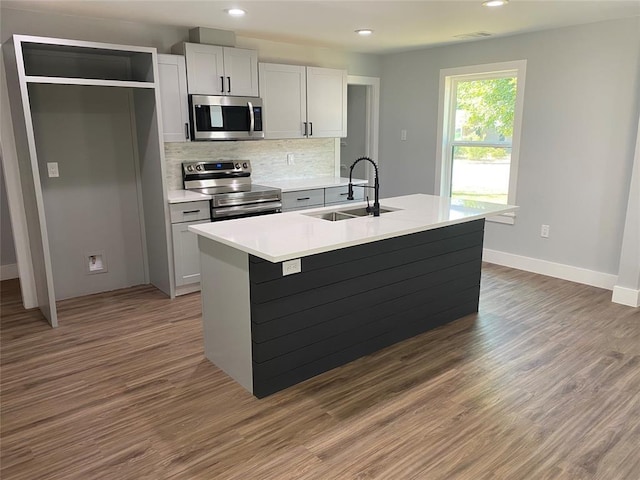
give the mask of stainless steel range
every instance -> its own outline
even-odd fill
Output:
[[[223,160],[219,161],[212,161],[190,162],[182,164],[183,184],[185,189],[214,196],[211,201],[211,220],[215,221],[281,212],[282,204],[281,190],[275,188],[252,184],[251,179],[251,165],[249,160]]]

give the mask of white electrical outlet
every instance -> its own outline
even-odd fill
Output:
[[[47,165],[48,177],[52,178],[57,177],[59,177],[59,172],[58,163],[56,162],[47,162]]]
[[[406,141],[407,139],[407,131],[406,129],[402,129],[401,132],[401,141]]]
[[[301,259],[299,258],[297,259],[290,260],[282,263],[283,275],[284,276],[302,272],[301,271]]]
[[[287,164],[291,166],[291,165],[295,165],[295,158],[293,153],[288,153],[287,156]]]
[[[540,236],[544,238],[548,238],[549,237],[550,227],[549,225],[542,224],[541,227]]]

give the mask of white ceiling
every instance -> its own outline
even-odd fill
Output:
[[[640,15],[640,0],[625,1],[609,0],[592,1],[570,0],[512,0],[504,7],[491,9],[480,5],[482,0],[404,1],[372,0],[350,1],[332,0],[318,1],[304,0],[274,1],[266,0],[238,1],[188,0],[2,0],[3,7],[186,27],[208,27],[234,31],[240,36],[308,45],[323,46],[364,53],[382,53],[466,41],[455,36],[486,31],[494,37]],[[231,7],[242,7],[248,12],[244,18],[231,18],[223,11]],[[364,38],[355,34],[354,30],[365,27],[374,29],[374,35]]]

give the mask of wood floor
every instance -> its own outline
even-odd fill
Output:
[[[16,280],[1,282],[1,479],[6,480],[68,479],[347,480],[446,480],[640,479],[640,310],[610,303],[611,292],[492,265],[485,265],[479,313],[396,345],[261,400],[255,399],[203,357],[199,293],[169,300],[152,287],[140,287],[64,301],[59,304],[60,328],[51,330],[37,312],[22,309]]]

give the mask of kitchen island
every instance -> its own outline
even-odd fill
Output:
[[[382,348],[477,311],[485,218],[513,211],[516,207],[419,194],[383,199],[381,217],[333,214],[334,211],[351,211],[366,204],[316,209],[191,226],[189,230],[198,235],[201,269],[204,343],[206,357],[258,398],[263,397]]]

